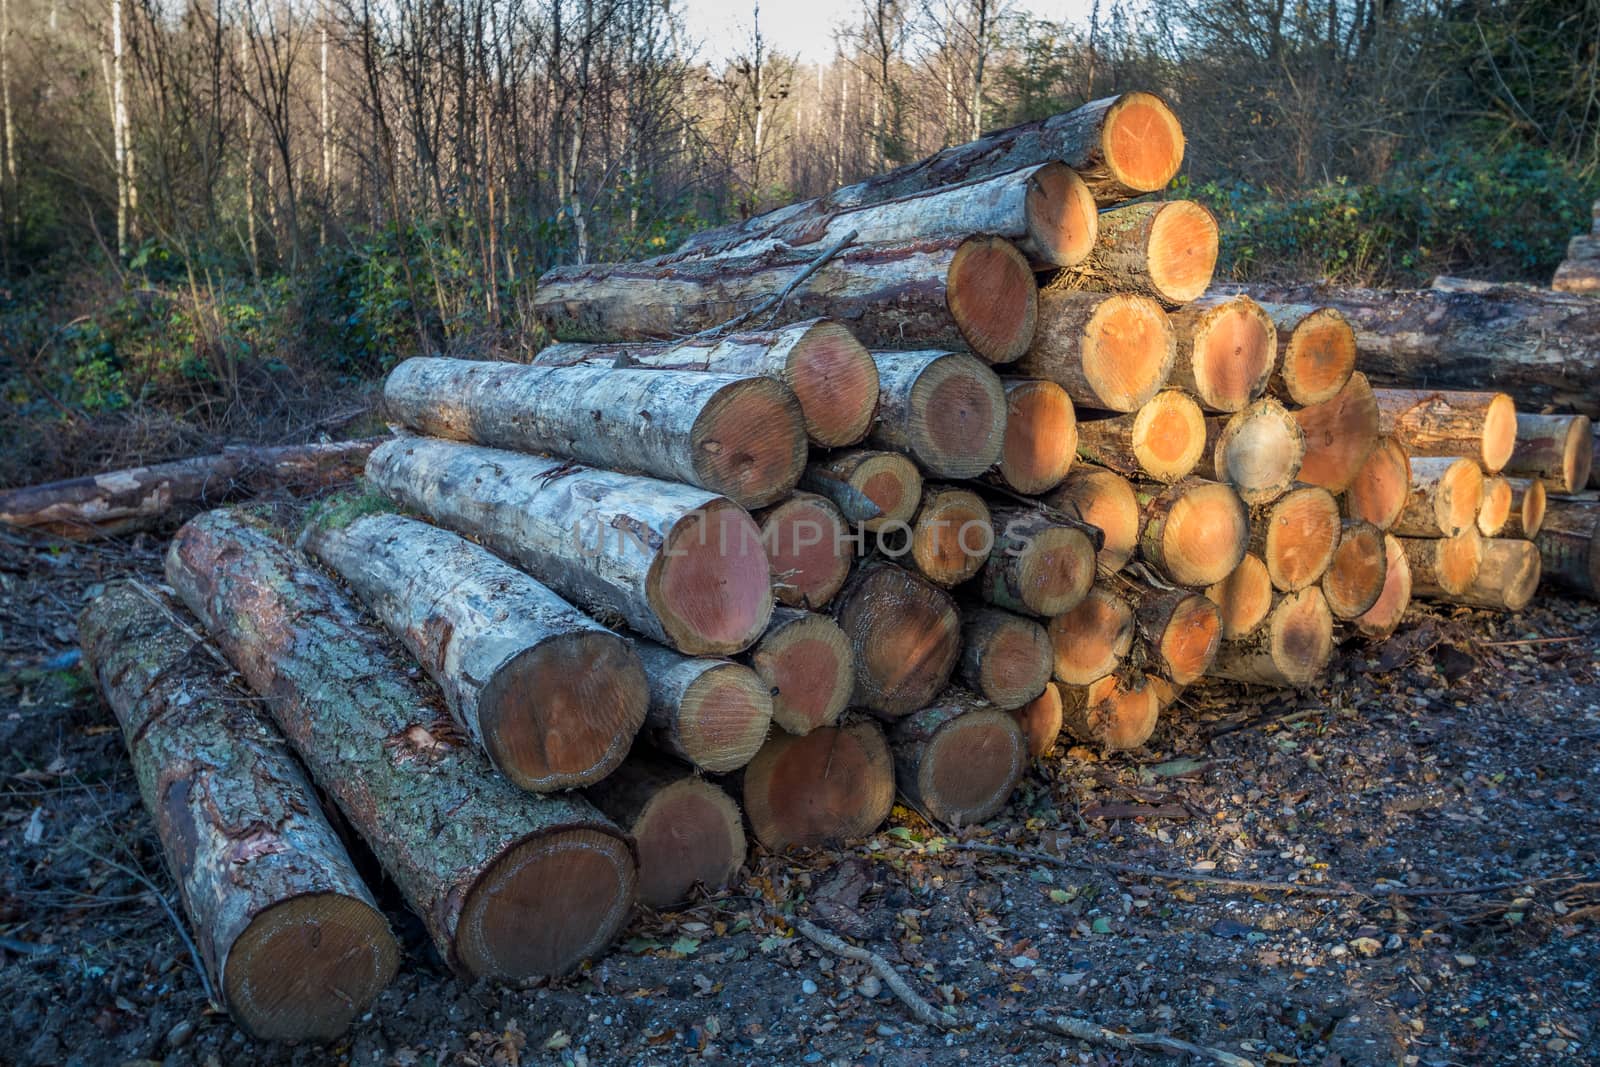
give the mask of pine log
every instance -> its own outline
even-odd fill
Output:
[[[1002,809],[1026,769],[1029,757],[1028,741],[1014,715],[958,688],[943,693],[936,703],[899,720],[888,731],[899,793],[929,820],[955,828],[986,821]]]
[[[377,619],[407,647],[442,690],[455,723],[507,778],[521,788],[544,794],[586,785],[605,777],[621,763],[644,720],[650,696],[643,668],[627,641],[589,619],[539,582],[455,534],[391,513],[374,512],[371,498],[353,498],[323,509],[304,531],[303,546],[344,580]]]
[[[1359,519],[1346,519],[1343,523],[1339,544],[1320,583],[1330,611],[1336,619],[1346,621],[1358,618],[1370,610],[1381,596],[1387,576],[1386,550],[1383,532],[1371,524]]]
[[[1567,494],[1583,491],[1590,479],[1594,450],[1594,431],[1590,418],[1583,415],[1550,415],[1519,413],[1516,419],[1516,444],[1510,459],[1504,467],[1505,474],[1522,477],[1533,477],[1542,480],[1549,491]]]
[[[382,438],[343,442],[266,448],[254,446],[229,447],[216,454],[0,491],[0,525],[32,530],[75,540],[90,540],[152,527],[184,505],[213,506],[233,497],[280,488],[306,492],[358,480],[367,456]]]
[[[1225,643],[1210,671],[1211,676],[1232,681],[1282,687],[1301,687],[1311,684],[1322,672],[1330,661],[1334,650],[1333,619],[1321,588],[1313,586],[1293,592],[1279,594],[1264,626],[1242,640]]]
[[[811,848],[863,838],[878,829],[892,809],[896,785],[893,761],[881,728],[869,720],[857,720],[844,725],[820,728],[800,738],[776,729],[742,774],[742,803],[754,837],[774,853],[793,847]]]
[[[856,449],[822,455],[809,465],[801,481],[803,487],[825,497],[838,507],[845,519],[875,533],[888,525],[906,523],[915,515],[922,492],[922,477],[915,464],[897,452]]]
[[[1151,298],[1130,294],[1094,294],[1062,289],[1047,289],[1040,292],[1038,327],[1031,343],[1014,366],[1015,373],[1061,385],[1076,406],[1120,412],[1135,412],[1167,384],[1176,356],[1176,337],[1166,312]]]
[[[1412,457],[1470,457],[1479,462],[1488,474],[1498,473],[1511,458],[1517,439],[1518,423],[1516,408],[1510,396],[1504,393],[1394,389],[1373,390],[1380,414],[1380,432],[1399,437]]]
[[[1063,712],[1063,732],[1079,742],[1096,745],[1105,751],[1119,751],[1140,748],[1153,734],[1161,709],[1159,691],[1142,675],[1111,674],[1084,686],[1054,683],[1062,698]]]
[[[1195,471],[1206,449],[1207,427],[1201,408],[1186,394],[1176,390],[1166,390],[1159,393],[1135,413],[1083,419],[1079,424],[1078,453],[1086,460],[1131,478],[1140,477],[1171,483]]]
[[[578,797],[527,794],[495,774],[487,760],[440,718],[438,692],[414,680],[409,662],[388,639],[366,624],[356,606],[335,584],[263,529],[237,515],[214,510],[180,529],[167,555],[167,578],[266,706],[312,776],[366,841],[449,965],[472,978],[513,980],[564,973],[608,944],[625,923],[636,893],[636,861],[626,836]]]
[[[1482,500],[1476,519],[1476,524],[1481,534],[1487,538],[1500,537],[1509,520],[1514,495],[1509,478],[1499,475],[1485,477]]]
[[[636,841],[639,857],[638,900],[649,908],[664,909],[687,900],[696,885],[714,892],[732,883],[746,858],[747,846],[740,809],[731,796],[716,785],[695,775],[689,766],[637,750],[615,773],[585,791],[589,800]]]
[[[1543,482],[1536,479],[1507,478],[1512,497],[1506,524],[1500,532],[1499,537],[1534,539],[1542,528],[1547,504],[1547,495]]]
[[[1273,321],[1255,301],[1243,296],[1213,299],[1170,313],[1177,344],[1177,355],[1169,384],[1192,393],[1207,411],[1229,413],[1238,411],[1265,393],[1277,359],[1277,332]]]
[[[1465,594],[1477,579],[1482,564],[1484,539],[1473,524],[1458,533],[1446,538],[1399,538],[1405,552],[1411,575],[1413,595],[1423,597]]]
[[[796,395],[809,440],[822,447],[844,447],[863,440],[876,409],[878,391],[877,370],[864,346],[841,324],[824,319],[811,319],[767,331],[743,332],[716,338],[692,339],[680,342],[616,344],[557,343],[538,352],[531,362],[543,366],[605,365],[744,376],[760,375],[780,380]]]
[[[1249,506],[1267,504],[1286,493],[1296,481],[1306,449],[1305,436],[1298,423],[1279,401],[1271,397],[1262,397],[1230,416],[1213,416],[1206,419],[1206,444],[1195,470],[1200,477],[1231,485]]]
[[[834,724],[851,699],[855,678],[854,660],[848,639],[838,625],[828,616],[787,608],[777,608],[768,630],[749,653],[750,663],[771,696],[771,721],[793,735],[801,736],[817,728]]]
[[[1222,580],[1238,566],[1249,547],[1250,532],[1248,511],[1236,492],[1228,485],[1196,479],[1188,479],[1169,486],[1140,486],[1136,491],[1143,518],[1139,546],[1141,557],[1172,583],[1192,588],[1205,588]]]
[[[318,802],[316,792],[257,705],[229,684],[225,671],[197,651],[193,635],[155,594],[131,582],[116,582],[87,606],[77,622],[85,665],[95,685],[120,722],[143,802],[152,819],[204,966],[223,1004],[242,1030],[261,1040],[330,1041],[343,1033],[396,974],[400,951],[383,915]]]
[[[1047,633],[1052,649],[1054,678],[1069,685],[1085,686],[1114,672],[1131,649],[1136,627],[1133,608],[1127,596],[1103,583],[1097,583],[1079,604],[1070,610],[1052,617],[1047,624]]]
[[[1411,575],[1409,563],[1400,539],[1389,533],[1384,533],[1385,557],[1385,579],[1379,598],[1369,610],[1354,620],[1355,629],[1365,637],[1375,640],[1385,640],[1397,630],[1411,601]]]
[[[1300,480],[1339,493],[1343,493],[1357,476],[1379,440],[1380,417],[1374,393],[1364,374],[1355,371],[1333,399],[1298,409],[1292,413],[1306,436],[1306,452],[1301,465]]]
[[[861,565],[833,603],[834,617],[848,638],[856,672],[853,702],[892,718],[926,706],[948,682],[960,653],[960,618],[954,602],[946,591],[895,565],[879,561]]]
[[[1107,573],[1115,573],[1121,570],[1131,558],[1137,546],[1141,520],[1138,501],[1131,481],[1115,471],[1079,462],[1057,489],[1041,499],[1048,506],[1102,530],[1103,542],[1097,554],[1097,567]]]
[[[1300,406],[1316,405],[1331,399],[1347,382],[1356,365],[1357,342],[1354,330],[1342,314],[1334,308],[1292,304],[1261,304],[1277,330],[1277,365],[1268,387],[1268,391]]]
[[[1600,510],[1593,501],[1571,501],[1553,497],[1548,499],[1543,527],[1534,539],[1541,556],[1543,575],[1556,584],[1594,599],[1600,599]]]
[[[780,604],[813,610],[822,608],[831,600],[848,576],[853,554],[847,525],[838,508],[824,496],[799,491],[784,501],[757,515],[762,545],[769,561],[774,595]]]
[[[1342,522],[1337,500],[1329,491],[1316,486],[1299,486],[1271,504],[1258,508],[1252,517],[1249,551],[1263,560],[1275,589],[1291,592],[1310,586],[1321,578],[1331,564],[1340,541]]]
[[[1029,755],[1035,759],[1042,759],[1052,751],[1062,731],[1063,719],[1063,706],[1059,688],[1055,685],[1047,683],[1043,691],[1037,698],[1020,708],[1014,709],[1011,713],[1022,730],[1027,742]]]
[[[1209,668],[1217,655],[1222,637],[1221,615],[1216,604],[1204,596],[1184,590],[1166,590],[1148,589],[1139,597],[1135,615],[1139,632],[1149,646],[1158,669],[1177,686],[1185,686],[1199,679]]]
[[[1500,611],[1520,612],[1531,602],[1539,584],[1542,572],[1540,551],[1533,542],[1520,539],[1489,538],[1484,541],[1482,563],[1477,578],[1464,593],[1444,595],[1441,599],[1457,604]]]
[[[573,341],[669,340],[724,327],[758,311],[780,325],[822,317],[836,320],[868,347],[968,349],[990,363],[1015,361],[1031,342],[1037,317],[1037,285],[1027,259],[1010,243],[997,237],[949,237],[882,245],[853,245],[820,264],[816,248],[775,248],[758,255],[701,259],[668,256],[642,262],[561,266],[542,275],[533,298],[534,311],[553,337]],[[784,300],[773,298],[794,285]]]
[[[1083,261],[1051,271],[1042,285],[1047,289],[1111,293],[1127,292],[1151,297],[1172,308],[1197,299],[1211,283],[1219,249],[1219,230],[1216,218],[1203,206],[1189,200],[1170,201],[1149,201],[1120,206],[1100,214],[1094,248]]]
[[[1096,539],[1085,531],[1094,529],[1049,515],[1032,508],[1010,507],[993,509],[994,546],[979,575],[981,596],[989,603],[1014,612],[1049,617],[1069,610],[1085,597],[1095,578]]]
[[[1222,637],[1228,641],[1237,641],[1254,633],[1265,621],[1273,606],[1274,588],[1266,565],[1259,556],[1247,553],[1229,575],[1206,589],[1205,594],[1219,609]]]
[[[879,414],[867,440],[874,447],[907,454],[930,475],[956,479],[975,478],[1000,460],[1004,443],[1006,400],[1003,386],[994,372],[965,353],[929,352],[873,352],[880,379]]]
[[[962,623],[962,645],[959,671],[963,682],[986,701],[1002,709],[1016,709],[1037,698],[1051,678],[1053,663],[1052,645],[1044,627],[1034,620],[994,608],[982,607],[964,613]]]
[[[601,621],[623,620],[640,634],[690,654],[722,654],[743,650],[766,628],[772,605],[770,566],[760,543],[760,531],[748,514],[726,498],[691,487],[578,466],[570,462],[430,439],[406,438],[385,443],[368,459],[367,480],[398,503],[437,524],[474,538]]]
[[[1074,405],[1067,392],[1054,382],[1022,378],[1002,379],[1006,397],[1006,413],[1001,458],[988,476],[1014,491],[1027,495],[1042,494],[1060,484],[1070,471],[1077,453],[1077,423]]]
[[[726,659],[687,656],[664,646],[640,640],[634,646],[649,679],[649,705],[643,736],[658,750],[712,773],[728,772],[746,765],[763,743],[774,718],[774,700],[769,683],[750,668]]]
[[[948,587],[962,583],[976,574],[988,558],[994,542],[990,510],[977,494],[967,489],[946,485],[927,485],[924,490],[917,513],[911,524],[909,543],[910,558],[919,574],[938,585]]]
[[[1410,456],[1403,444],[1394,436],[1382,436],[1343,493],[1344,510],[1347,516],[1367,521],[1383,531],[1388,531],[1399,521],[1410,498],[1411,484]]]
[[[1472,459],[1440,457],[1413,458],[1410,463],[1410,487],[1405,508],[1390,530],[1403,537],[1450,537],[1476,524],[1484,493],[1484,475],[1478,463]]]

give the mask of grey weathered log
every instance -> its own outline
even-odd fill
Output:
[[[1003,385],[993,371],[965,353],[924,351],[916,352],[873,352],[880,379],[879,416],[867,439],[873,448],[901,452],[911,457],[927,473],[937,477],[964,479],[977,477],[1000,460],[1004,443],[1006,402]]]

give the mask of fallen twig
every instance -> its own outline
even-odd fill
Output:
[[[1537,645],[1572,642],[1586,639],[1590,635],[1568,635],[1563,636],[1479,642],[1480,647],[1504,647],[1530,645]]]
[[[835,257],[858,236],[858,231],[851,230],[822,252],[777,293],[730,320],[688,336],[685,340],[691,340],[718,335],[729,332],[760,315],[770,313],[773,317],[792,293],[818,270]]]
[[[1069,1016],[1051,1015],[1042,1012],[1034,1015],[1024,1024],[1031,1028],[1106,1046],[1122,1051],[1133,1051],[1154,1049],[1177,1055],[1189,1055],[1206,1057],[1228,1067],[1256,1067],[1254,1061],[1225,1051],[1154,1033],[1124,1033],[1112,1030],[1090,1021]]]
[[[951,1029],[961,1024],[949,1009],[937,1009],[911,987],[909,983],[884,957],[870,950],[850,943],[803,918],[778,915],[780,919],[791,924],[797,932],[830,953],[867,964],[888,989],[899,999],[919,1022],[937,1029]]]

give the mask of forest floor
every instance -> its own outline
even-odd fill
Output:
[[[1266,1064],[1573,1064],[1600,1059],[1600,616],[1592,604],[1547,595],[1519,617],[1419,608],[1391,643],[1346,648],[1323,688],[1296,695],[1218,686],[1194,689],[1143,750],[1103,759],[1063,746],[1034,770],[999,819],[961,834],[939,833],[901,807],[878,836],[836,851],[753,858],[745,883],[674,913],[640,916],[608,955],[567,979],[525,990],[464,985],[447,974],[389,886],[378,887],[407,954],[400,976],[341,1044],[294,1048],[252,1044],[207,1000],[194,964],[162,902],[175,899],[116,728],[75,665],[75,614],[105,581],[130,573],[159,582],[162,537],[142,536],[96,545],[4,543],[0,561],[0,939],[0,1064],[349,1064],[408,1067],[525,1063],[994,1064],[1175,1062],[1150,1052],[1120,1052],[1035,1029],[1036,1012],[1077,1016],[1118,1030],[1159,1031]],[[918,1025],[865,965],[828,956],[773,916],[789,906],[829,930],[851,936],[903,969],[921,995],[954,1006],[962,1026],[946,1034]],[[999,845],[1017,854],[969,851],[967,844]]]

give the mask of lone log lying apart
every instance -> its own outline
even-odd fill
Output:
[[[1148,486],[1137,489],[1143,517],[1139,546],[1141,557],[1174,584],[1203,589],[1227,577],[1238,565],[1248,549],[1250,533],[1248,511],[1236,492],[1229,486],[1197,479],[1188,479],[1166,487]]]
[[[962,628],[962,650],[959,668],[962,681],[985,700],[1002,709],[1018,708],[1037,698],[1051,678],[1053,663],[1052,644],[1043,626],[1034,620],[995,608],[978,608],[964,613]]]
[[[586,468],[562,460],[525,455],[432,439],[394,439],[373,452],[366,475],[376,488],[432,522],[473,537],[602,621],[619,618],[643,635],[689,654],[723,654],[743,650],[765,629],[772,607],[770,566],[760,543],[760,531],[748,514],[726,498],[683,485]]]
[[[1163,591],[1149,590],[1140,597],[1136,613],[1139,632],[1149,646],[1158,669],[1178,687],[1185,686],[1199,679],[1214,662],[1221,640],[1222,622],[1217,605],[1202,595],[1182,590]]]
[[[1201,409],[1188,395],[1177,390],[1166,390],[1159,393],[1135,413],[1085,419],[1078,424],[1080,455],[1090,462],[1131,478],[1138,477],[1165,482],[1175,481],[1192,473],[1204,454],[1207,441],[1207,425]]]
[[[1296,481],[1305,452],[1305,436],[1298,423],[1279,401],[1271,397],[1262,397],[1230,416],[1214,416],[1206,419],[1206,446],[1195,469],[1198,476],[1231,485],[1245,502],[1251,506],[1269,503],[1287,492]]]
[[[837,624],[826,616],[788,608],[777,608],[767,631],[750,652],[750,664],[771,696],[771,720],[790,734],[803,735],[814,729],[834,724],[849,702],[855,683],[855,664],[849,641]]]
[[[639,855],[638,900],[649,908],[666,908],[685,900],[697,884],[714,891],[730,883],[746,859],[747,845],[738,804],[720,787],[693,774],[690,767],[637,750],[617,771],[585,792],[591,802],[635,839]]]
[[[1247,297],[1214,298],[1172,313],[1171,320],[1177,341],[1177,355],[1170,384],[1193,393],[1207,411],[1230,413],[1238,411],[1265,392],[1274,368],[1278,348],[1275,323],[1261,307]]]
[[[1600,520],[1600,508],[1592,501],[1567,501],[1551,497],[1547,504],[1544,525],[1535,538],[1541,557],[1543,574],[1557,584],[1594,599],[1600,599]]]
[[[853,558],[844,517],[831,501],[817,494],[797,492],[784,501],[762,512],[758,517],[762,545],[769,561],[774,595],[781,605],[817,610],[829,602],[847,578]]]
[[[1077,606],[1050,619],[1046,629],[1053,653],[1053,676],[1068,685],[1083,686],[1111,674],[1131,649],[1136,626],[1134,611],[1127,597],[1105,584],[1096,584]]]
[[[1543,483],[1537,479],[1507,478],[1511,493],[1511,502],[1506,523],[1500,532],[1500,536],[1511,538],[1522,538],[1531,540],[1536,537],[1543,525],[1547,504],[1547,494]]]
[[[674,371],[652,371],[591,366],[559,367],[420,357],[407,360],[390,373],[383,395],[388,414],[419,434],[517,451],[549,453],[612,470],[644,474],[717,491],[745,507],[765,506],[786,495],[797,484],[806,461],[806,437],[797,401],[784,384],[770,378]]]
[[[1377,640],[1387,639],[1397,629],[1411,601],[1411,575],[1409,563],[1400,540],[1392,534],[1384,533],[1385,579],[1379,598],[1369,610],[1354,620],[1354,626],[1363,636]]]
[[[1006,414],[1001,458],[989,476],[1018,493],[1035,496],[1056,487],[1069,473],[1077,453],[1077,423],[1074,405],[1067,393],[1056,383],[1038,379],[1012,378],[1003,380],[1006,398]]]
[[[1035,759],[1043,758],[1052,750],[1062,730],[1063,708],[1059,688],[1053,684],[1047,684],[1039,697],[1011,713],[1017,720],[1027,741],[1029,755]]]
[[[625,923],[636,892],[636,861],[625,836],[586,802],[572,795],[540,796],[524,793],[495,774],[485,758],[459,741],[449,724],[440,722],[437,694],[411,680],[410,664],[394,645],[367,624],[354,604],[335,584],[258,526],[236,515],[214,510],[180,529],[167,556],[166,576],[268,709],[312,776],[368,844],[451,966],[470,976],[510,980],[563,973],[607,944]]]
[[[661,258],[639,262],[558,267],[542,276],[533,300],[536,313],[555,338],[576,341],[670,340],[740,322],[740,317],[767,311],[781,324],[822,317],[836,320],[868,347],[969,349],[990,363],[1008,362],[1020,356],[1032,339],[1037,315],[1037,285],[1026,258],[1001,237],[933,238],[891,245],[846,246],[820,267],[816,250],[777,248],[752,256],[705,259]],[[814,268],[781,302],[773,298]]]
[[[963,690],[950,689],[934,704],[897,721],[889,730],[889,743],[894,762],[898,788],[909,804],[933,821],[957,828],[989,819],[1005,805],[1028,764],[1028,740],[1015,716]]]
[[[1109,573],[1120,571],[1132,556],[1137,546],[1141,522],[1139,503],[1132,484],[1127,478],[1115,472],[1089,464],[1076,464],[1060,487],[1042,499],[1047,506],[1102,530],[1103,542],[1096,556],[1097,568]]]
[[[1241,640],[1224,644],[1209,672],[1212,676],[1234,681],[1284,687],[1299,687],[1311,683],[1326,667],[1334,651],[1333,620],[1322,590],[1314,586],[1278,596],[1264,626]]]
[[[606,776],[622,761],[645,718],[649,697],[644,671],[628,642],[589,619],[534,579],[457,535],[395,514],[371,513],[369,500],[356,497],[324,510],[307,526],[302,540],[309,551],[338,574],[387,628],[404,643],[442,690],[455,722],[505,776],[519,786],[542,794],[589,784]]]
[[[1410,464],[1410,488],[1405,508],[1391,528],[1397,535],[1412,537],[1448,537],[1476,524],[1484,493],[1484,476],[1478,463],[1472,459],[1440,457],[1414,458]]]
[[[1484,540],[1475,525],[1470,525],[1458,533],[1446,538],[1399,538],[1409,564],[1413,595],[1428,597],[1465,594],[1477,579],[1482,564]]]
[[[751,668],[725,659],[687,656],[660,645],[641,641],[634,646],[649,679],[649,707],[644,734],[656,748],[709,772],[730,772],[746,765],[763,743],[774,715],[774,704],[768,684]]]
[[[931,352],[878,352],[873,354],[880,378],[879,413],[868,439],[874,447],[908,454],[926,472],[934,476],[963,479],[977,477],[1001,459],[1004,440],[1007,401],[1001,381],[992,371],[965,353]]]
[[[1015,373],[1061,385],[1076,406],[1120,412],[1134,412],[1151,399],[1168,381],[1176,356],[1176,338],[1166,312],[1151,298],[1129,294],[1097,295],[1068,289],[1047,289],[1040,293],[1038,328],[1030,345],[1014,366]]]
[[[987,559],[994,540],[990,509],[976,493],[956,486],[932,485],[925,488],[918,511],[911,524],[910,556],[918,572],[937,585],[949,587],[962,583],[977,573]]]
[[[280,488],[314,490],[357,480],[369,453],[383,438],[356,441],[270,448],[242,446],[225,449],[221,453],[42,484],[0,492],[0,524],[34,530],[76,540],[88,540],[151,527],[184,503],[212,506],[241,493]]]
[[[864,837],[879,827],[892,810],[896,779],[890,751],[879,726],[866,719],[816,730],[800,738],[776,729],[742,775],[743,806],[755,838],[775,853],[790,847],[812,847]]]
[[[1131,293],[1152,297],[1166,305],[1176,307],[1197,299],[1211,282],[1219,248],[1219,230],[1214,216],[1204,207],[1191,201],[1139,202],[1102,213],[1094,246],[1085,259],[1049,273],[1045,286],[1073,291]]]
[[[1514,494],[1508,478],[1498,475],[1484,478],[1483,496],[1475,523],[1484,537],[1499,537],[1509,520]]]
[[[1247,553],[1229,575],[1206,589],[1205,594],[1219,609],[1223,640],[1236,641],[1255,632],[1266,619],[1273,606],[1274,588],[1266,565],[1259,556]]]
[[[916,512],[922,491],[922,477],[915,464],[898,452],[861,449],[852,449],[823,455],[808,466],[800,484],[807,489],[825,497],[838,507],[844,518],[873,532],[891,524],[908,522]]]
[[[860,566],[833,603],[834,617],[850,642],[856,673],[854,702],[893,718],[927,705],[948,682],[960,653],[960,617],[949,593],[892,563],[874,562]]]
[[[1298,409],[1293,414],[1305,434],[1306,452],[1301,465],[1300,480],[1339,493],[1345,491],[1356,477],[1377,444],[1380,432],[1380,416],[1373,390],[1364,374],[1356,371],[1338,392],[1328,401]]]
[[[1332,308],[1290,304],[1260,304],[1277,330],[1277,359],[1269,390],[1301,406],[1315,405],[1331,399],[1347,382],[1356,365],[1357,347],[1355,332],[1342,314]]]
[[[1537,589],[1542,574],[1541,557],[1538,547],[1533,542],[1520,539],[1488,538],[1484,542],[1482,563],[1477,577],[1465,593],[1447,595],[1441,598],[1453,603],[1501,611],[1520,612],[1530,603]]]
[[[1398,437],[1412,457],[1472,457],[1489,473],[1498,473],[1512,457],[1518,434],[1517,412],[1510,396],[1504,393],[1397,389],[1375,389],[1374,394],[1380,413],[1380,432]]]
[[[198,652],[192,634],[180,629],[171,610],[132,582],[117,582],[89,604],[78,620],[85,664],[123,729],[141,795],[156,830],[211,982],[239,1027],[259,1039],[325,1041],[340,1036],[392,979],[400,957],[397,943],[301,770],[257,707],[228,684],[225,672]]]
[[[1064,518],[1056,519],[1032,508],[1011,507],[993,510],[994,544],[979,577],[981,596],[989,603],[1011,611],[1047,617],[1066,612],[1082,600],[1094,582],[1098,531]]]
[[[1582,415],[1547,415],[1518,413],[1516,420],[1516,444],[1510,459],[1503,469],[1507,475],[1539,478],[1550,491],[1566,494],[1581,492],[1588,484],[1593,463],[1593,427],[1589,417]]]
[[[842,325],[825,319],[813,319],[762,332],[744,332],[721,337],[670,343],[595,344],[565,343],[552,345],[540,351],[531,362],[541,366],[605,365],[683,371],[698,371],[737,376],[763,375],[783,382],[797,397],[808,438],[819,446],[833,448],[859,443],[869,429],[877,404],[878,385],[876,368],[865,348]]]
[[[1337,620],[1350,620],[1359,618],[1373,608],[1382,594],[1387,575],[1386,547],[1383,533],[1370,523],[1357,519],[1346,519],[1343,524],[1339,544],[1320,583],[1330,611]]]
[[[1348,516],[1369,522],[1381,530],[1388,531],[1398,522],[1410,498],[1411,484],[1410,457],[1403,444],[1391,436],[1383,436],[1377,443],[1344,492],[1344,509]]]
[[[1275,589],[1290,592],[1312,585],[1327,571],[1340,542],[1342,521],[1337,501],[1327,490],[1314,486],[1300,486],[1273,503],[1259,508],[1252,521],[1249,551],[1263,560]]]
[[[1161,709],[1159,691],[1141,675],[1125,677],[1119,674],[1112,674],[1084,686],[1055,683],[1063,703],[1063,732],[1077,741],[1098,746],[1107,751],[1135,749],[1144,744],[1154,732]]]

